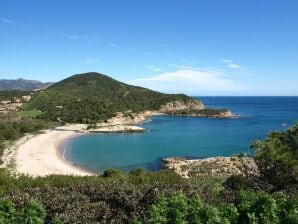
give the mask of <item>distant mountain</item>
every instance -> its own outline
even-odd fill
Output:
[[[46,83],[34,80],[28,80],[20,78],[18,79],[12,80],[4,79],[0,79],[0,90],[21,90],[30,91],[38,89],[42,89],[47,87],[53,83],[48,82]]]
[[[75,75],[49,86],[48,88],[33,95],[32,99],[24,106],[24,109],[37,109],[45,112],[42,116],[47,119],[54,120],[60,119],[67,122],[86,123],[94,122],[112,117],[117,112],[123,112],[130,111],[137,112],[147,110],[159,110],[162,106],[172,102],[178,102],[179,107],[182,107],[203,108],[203,104],[199,101],[183,94],[166,94],[139,87],[126,84],[99,73],[91,72],[92,73],[79,74]],[[171,103],[170,108],[174,107]]]

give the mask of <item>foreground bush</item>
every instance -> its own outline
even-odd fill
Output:
[[[37,202],[33,200],[32,200],[25,204],[26,205],[22,208],[17,208],[15,204],[13,203],[11,199],[7,198],[1,198],[0,201],[0,223],[3,224],[42,224],[45,222],[46,212],[42,205]]]
[[[258,167],[263,178],[274,186],[275,190],[290,188],[298,182],[298,123],[291,128],[284,132],[273,132],[269,134],[267,138],[263,141],[256,141],[252,146],[256,151],[255,159],[258,165]]]
[[[240,191],[236,198],[235,203],[231,204],[220,203],[215,205],[205,204],[201,202],[199,196],[195,196],[190,198],[186,196],[181,192],[177,192],[168,197],[163,196],[159,198],[158,202],[151,207],[148,218],[143,223],[162,224],[179,224],[183,223],[194,224],[200,223],[237,224],[249,223],[258,224],[283,224],[281,223],[293,224],[298,223],[298,197],[290,199],[283,194],[279,193],[271,195],[267,193],[248,191]]]

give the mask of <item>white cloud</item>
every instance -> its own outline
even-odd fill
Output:
[[[243,66],[235,63],[230,59],[223,59],[221,60],[223,64],[224,63],[228,68],[236,70],[240,70],[244,71],[247,69]]]
[[[196,70],[190,69],[179,69],[173,72],[168,72],[164,73],[148,78],[137,79],[129,81],[130,84],[137,85],[152,89],[163,92],[170,93],[186,93],[190,95],[216,95],[233,94],[240,92],[246,88],[229,79],[225,78],[223,74],[217,71],[209,70],[200,70],[198,67]]]
[[[150,65],[146,66],[146,68],[152,71],[157,72],[161,72],[162,70],[163,69],[153,66],[148,66]]]
[[[236,69],[242,68],[243,67],[239,65],[234,63],[231,63],[227,65],[229,68]]]
[[[101,60],[96,58],[86,58],[83,62],[86,64],[92,64],[101,62]]]

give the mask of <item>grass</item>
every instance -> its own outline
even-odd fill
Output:
[[[44,113],[45,112],[43,112],[39,110],[34,109],[32,110],[19,111],[18,114],[23,117],[31,117],[33,118]]]

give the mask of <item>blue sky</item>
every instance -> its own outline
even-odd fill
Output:
[[[104,0],[63,0],[34,1],[0,0],[0,78],[13,79],[18,77],[44,81],[58,81],[71,75],[83,72],[94,71],[100,72],[129,83],[171,93],[182,92],[192,95],[298,95],[298,1],[292,0],[251,0],[247,1],[231,0],[211,0],[207,1],[191,0]]]

